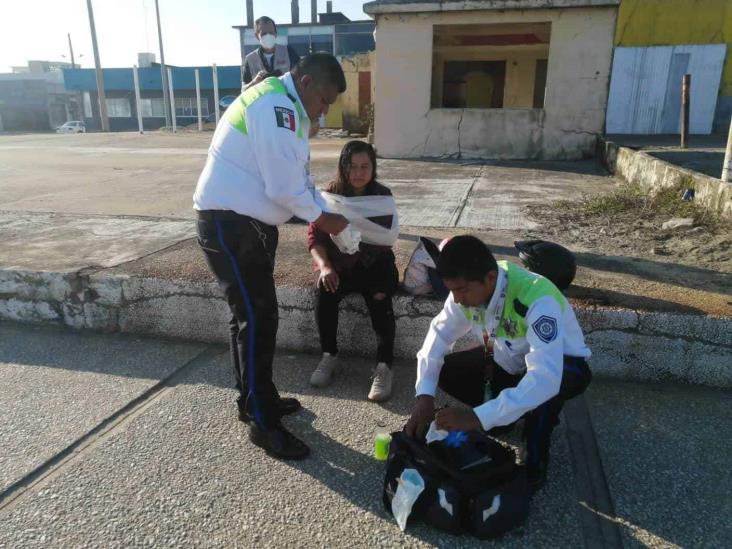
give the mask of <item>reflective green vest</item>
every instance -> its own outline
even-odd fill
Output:
[[[225,115],[230,124],[244,135],[248,135],[246,119],[246,109],[262,97],[269,94],[274,94],[287,95],[294,104],[297,111],[299,120],[297,134],[297,138],[303,138],[302,122],[305,117],[303,108],[297,99],[291,96],[280,79],[275,77],[269,77],[257,85],[250,87],[238,96],[237,98],[228,108]]]
[[[566,302],[562,294],[550,281],[545,278],[506,261],[497,261],[498,265],[507,272],[508,278],[507,283],[506,300],[504,305],[500,323],[496,330],[496,337],[511,340],[526,338],[527,326],[525,318],[528,310],[534,302],[543,297],[550,296],[556,300],[563,313],[566,307]],[[464,314],[473,324],[482,328],[486,322],[486,307],[466,307],[461,305]]]

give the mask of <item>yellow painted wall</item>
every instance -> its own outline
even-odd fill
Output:
[[[343,102],[343,95],[339,95],[335,103],[330,106],[328,114],[326,116],[326,128],[330,128],[337,129],[342,128]]]
[[[722,95],[732,95],[732,0],[622,0],[619,11],[615,37],[615,46],[630,47],[694,44],[712,44],[727,43],[727,51],[720,91]]]

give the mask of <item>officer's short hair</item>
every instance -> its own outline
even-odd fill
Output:
[[[274,26],[275,34],[277,34],[277,28],[276,24],[274,20],[267,16],[261,16],[255,20],[254,25],[255,33],[257,28],[262,26],[261,25],[264,23],[270,23]]]
[[[489,272],[497,270],[497,262],[488,247],[476,237],[468,235],[460,235],[450,239],[440,253],[436,265],[439,276],[444,279],[456,279],[461,278],[467,281],[483,281]]]
[[[318,52],[308,55],[300,59],[295,68],[291,71],[294,76],[299,77],[310,75],[317,82],[322,85],[332,85],[337,88],[339,94],[346,91],[346,80],[341,66],[337,59],[331,54]]]

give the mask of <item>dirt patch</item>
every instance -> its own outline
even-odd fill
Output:
[[[719,218],[690,201],[683,200],[682,196],[686,189],[676,188],[665,189],[654,195],[645,195],[638,186],[622,183],[609,193],[568,201],[564,200],[548,205],[527,205],[529,217],[541,225],[539,229],[527,233],[528,237],[553,239],[573,249],[593,252],[603,256],[622,256],[652,260],[661,273],[666,263],[686,266],[728,274],[732,272],[732,223]],[[673,229],[662,229],[663,224],[673,218],[689,218],[693,220],[692,226]]]

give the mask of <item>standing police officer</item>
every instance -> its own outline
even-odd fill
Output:
[[[343,216],[323,212],[315,201],[309,170],[309,132],[311,120],[317,120],[347,87],[339,62],[330,54],[313,54],[301,60],[295,68],[280,78],[270,77],[243,92],[225,113],[214,134],[208,157],[193,198],[197,212],[199,241],[211,269],[220,283],[232,313],[230,324],[231,357],[235,374],[240,420],[250,423],[250,439],[273,456],[282,459],[299,459],[308,455],[309,448],[280,424],[281,416],[297,411],[301,406],[297,399],[281,398],[271,378],[278,322],[278,308],[273,275],[279,225],[295,216],[314,223],[325,232],[337,235],[348,223]]]
[[[295,66],[300,59],[297,53],[289,46],[280,45],[276,44],[277,31],[275,22],[267,16],[262,16],[255,21],[255,35],[261,46],[248,54],[245,58],[243,76],[242,91],[260,82],[269,76],[281,76]]]

